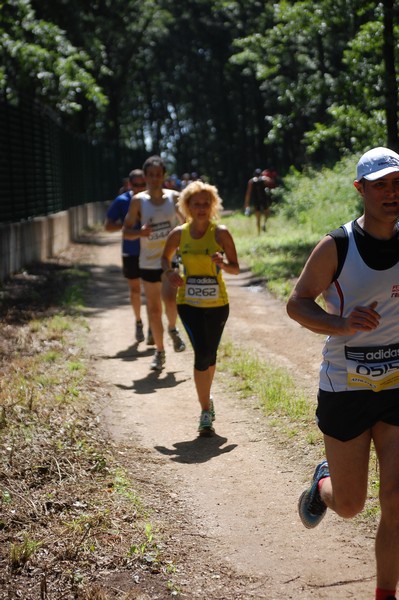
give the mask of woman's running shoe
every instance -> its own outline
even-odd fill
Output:
[[[211,412],[207,410],[203,410],[200,416],[200,420],[198,430],[200,436],[207,437],[211,436],[215,432],[212,423],[212,417]]]

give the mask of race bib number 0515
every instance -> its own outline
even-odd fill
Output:
[[[347,366],[348,380],[349,387],[365,388],[376,392],[387,389],[398,387],[399,383],[399,344],[393,344],[388,346],[372,347],[345,347],[345,354]]]

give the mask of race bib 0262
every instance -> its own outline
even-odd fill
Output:
[[[196,300],[205,299],[219,299],[219,286],[216,278],[208,276],[192,276],[187,278],[186,282],[185,297],[188,299],[198,299]]]

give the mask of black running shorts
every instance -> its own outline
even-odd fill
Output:
[[[316,417],[319,428],[325,434],[341,441],[348,441],[358,436],[380,421],[392,425],[399,426],[399,389],[386,390],[379,392],[374,392],[369,390],[344,392],[329,392],[319,389],[318,396],[318,404],[316,412]]]
[[[140,276],[142,280],[151,283],[161,282],[162,280],[163,270],[161,269],[140,269]],[[178,264],[177,262],[173,261],[172,260],[171,266],[173,269],[177,268]]]
[[[150,283],[154,283],[161,282],[162,278],[163,270],[161,269],[140,269],[140,276],[142,280]]]
[[[123,268],[123,274],[125,278],[130,279],[137,279],[140,277],[139,262],[139,256],[122,256]]]

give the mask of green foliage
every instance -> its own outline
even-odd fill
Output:
[[[65,315],[59,314],[54,316],[48,320],[47,325],[48,330],[49,330],[54,338],[59,336],[66,331],[70,331],[72,327],[69,319]]]
[[[352,77],[357,81],[357,85],[352,87],[352,103],[354,99],[363,102],[363,108],[367,113],[372,109],[381,108],[381,99],[384,92],[384,88],[383,79],[384,75],[383,60],[383,30],[382,15],[379,10],[379,19],[368,22],[361,26],[356,34],[348,44],[343,55],[343,62],[346,66],[348,71],[348,77]]]
[[[55,24],[38,19],[28,0],[11,0],[2,3],[0,14],[0,58],[2,66],[0,81],[0,89],[8,99],[16,101],[20,94],[36,95],[62,113],[71,113],[82,110],[82,99],[93,103],[97,110],[102,110],[106,103],[106,97],[96,82],[91,72],[93,65],[88,54],[70,43],[65,32]]]
[[[26,535],[21,543],[15,543],[11,544],[10,549],[10,567],[12,571],[16,571],[22,569],[26,565],[29,560],[35,553],[40,547],[43,543],[31,539]]]
[[[389,56],[386,43],[387,22],[383,3],[360,0],[311,0],[267,2],[256,0],[191,0],[183,4],[170,0],[117,0],[102,2],[19,0],[3,0],[0,13],[0,90],[9,99],[16,99],[20,93],[39,99],[54,108],[70,126],[101,141],[116,142],[142,153],[160,153],[166,158],[170,172],[198,171],[217,185],[230,207],[241,202],[247,180],[256,166],[274,166],[284,176],[292,166],[300,170],[306,165],[331,165],[347,154],[394,139],[387,129],[387,112],[395,114],[395,73],[388,71]],[[393,46],[396,53],[399,46],[398,5],[393,3]],[[387,81],[394,85],[388,103]]]
[[[51,350],[43,354],[42,358],[44,362],[51,362],[49,363],[55,362],[60,358],[61,354],[58,352],[54,350]]]
[[[132,487],[131,481],[129,479],[123,469],[115,469],[113,487],[114,491],[126,499],[128,499],[131,504],[132,508],[139,512],[143,517],[146,516],[144,509],[139,496]]]
[[[318,2],[303,1],[299,2],[281,1],[273,5],[273,14],[265,33],[253,33],[234,40],[235,54],[229,59],[243,69],[252,68],[267,98],[266,117],[270,127],[264,142],[278,152],[283,148],[292,165],[302,166],[309,157],[316,164],[332,164],[346,153],[381,143],[387,138],[384,100],[383,13],[381,6],[372,2],[323,0]],[[399,38],[399,29],[395,28],[395,40]]]
[[[138,544],[132,544],[128,551],[128,556],[134,555],[138,555],[142,561],[147,563],[156,564],[158,560],[160,549],[157,543],[154,539],[153,527],[151,523],[147,522],[144,527],[144,535],[145,539]]]
[[[296,224],[303,227],[309,232],[320,236],[358,215],[360,208],[360,197],[353,185],[355,172],[354,167],[357,161],[356,157],[351,156],[341,160],[333,169],[324,168],[320,171],[309,170],[303,174],[292,172],[284,179],[285,195],[284,200],[278,209],[280,214]]]
[[[386,137],[386,124],[385,115],[382,110],[376,110],[366,114],[364,109],[351,105],[341,105],[333,104],[327,110],[327,117],[324,123],[315,123],[314,128],[304,133],[304,141],[309,155],[326,156],[345,156],[348,148],[361,153],[365,147],[365,132],[367,132],[367,141],[369,146],[379,146]]]

